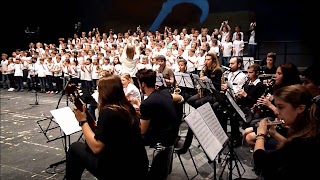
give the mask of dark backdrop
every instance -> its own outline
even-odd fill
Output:
[[[57,43],[58,37],[71,37],[75,30],[73,25],[78,22],[82,23],[82,30],[87,31],[93,27],[98,27],[101,29],[107,29],[113,27],[120,30],[122,25],[134,28],[139,24],[146,27],[150,26],[160,10],[162,4],[166,0],[149,1],[151,0],[85,0],[70,0],[42,1],[37,0],[33,1],[23,1],[18,3],[14,1],[10,1],[6,9],[11,11],[2,14],[4,21],[4,26],[0,26],[4,36],[1,45],[1,52],[10,52],[18,48],[26,49],[29,41],[26,37],[24,30],[28,27],[32,29],[40,28],[39,38],[42,42],[51,43]],[[253,11],[260,31],[260,40],[305,40],[309,42],[310,48],[315,50],[315,46],[310,46],[315,38],[312,34],[316,29],[316,20],[312,14],[316,6],[309,2],[304,1],[254,0],[209,0],[210,13],[233,11]],[[194,6],[186,4],[182,4],[174,8],[173,13],[163,22],[168,25],[183,26],[191,22],[197,21],[201,13],[200,9]]]

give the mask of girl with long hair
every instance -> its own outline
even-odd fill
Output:
[[[320,98],[313,98],[306,88],[298,84],[283,87],[279,89],[274,93],[275,103],[279,112],[277,117],[283,121],[285,126],[287,126],[287,132],[285,137],[278,133],[275,129],[275,125],[268,126],[268,120],[264,119],[260,121],[257,131],[256,143],[255,143],[253,156],[256,170],[263,176],[265,180],[272,179],[313,179],[318,176],[318,166],[313,166],[314,162],[319,162],[320,158],[320,130]],[[278,142],[277,148],[270,152],[266,152],[265,147],[265,138],[270,135]]]
[[[75,179],[80,180],[84,169],[86,169],[99,179],[111,179],[116,174],[121,174],[121,179],[145,179],[148,171],[148,159],[145,148],[142,143],[142,138],[139,123],[139,119],[136,114],[135,110],[124,94],[123,87],[120,77],[115,75],[99,79],[98,84],[98,93],[99,91],[98,103],[99,115],[96,130],[93,132],[86,120],[85,108],[81,111],[75,108],[74,110],[77,121],[78,120],[87,144],[78,141],[70,145],[66,160],[66,180]],[[125,161],[129,168],[126,173],[123,173],[122,167]]]

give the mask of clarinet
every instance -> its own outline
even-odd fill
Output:
[[[275,83],[275,79],[271,79],[271,80],[270,84],[267,84],[266,88],[262,96],[266,96],[270,93],[271,93],[272,90]],[[256,103],[256,105],[255,103],[251,109],[251,113],[255,114],[253,113],[260,111],[261,111],[262,107],[262,105],[258,103]]]

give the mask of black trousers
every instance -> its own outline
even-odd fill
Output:
[[[192,107],[197,108],[208,102],[212,104],[216,102],[216,101],[215,97],[211,94],[212,95],[203,96],[205,97],[200,98],[198,94],[196,94],[187,99],[187,103],[192,106]]]
[[[102,179],[98,171],[98,161],[99,157],[92,152],[87,146],[85,143],[81,142],[75,142],[70,145],[70,146],[67,153],[66,160],[66,180],[81,180],[82,174],[85,169],[86,169],[93,175],[99,179]]]

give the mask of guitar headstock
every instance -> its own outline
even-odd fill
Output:
[[[75,100],[80,98],[81,95],[82,97],[82,90],[80,89],[79,88],[76,84],[72,83],[70,83],[70,85],[69,83],[65,89],[65,92],[67,97],[71,102],[75,102]]]

